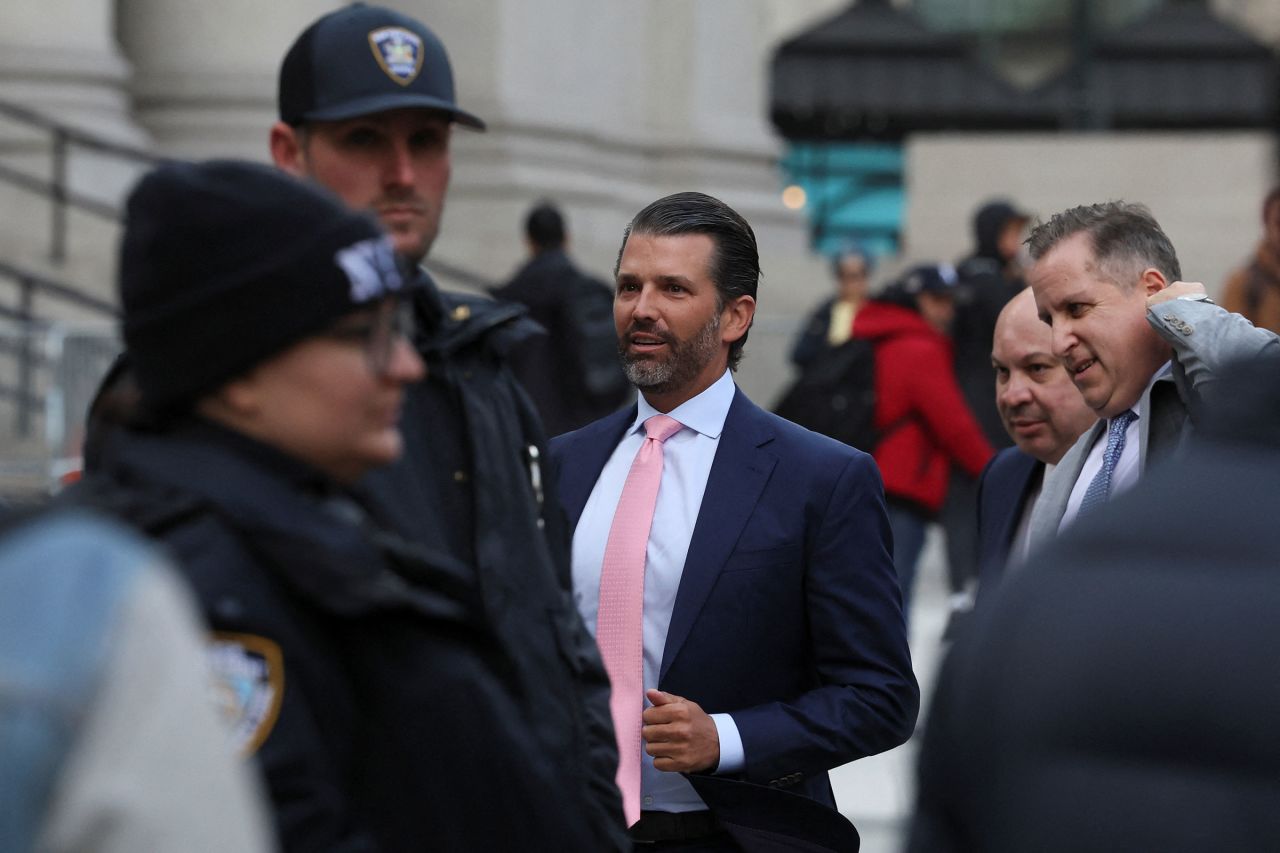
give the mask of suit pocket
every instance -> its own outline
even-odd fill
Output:
[[[777,569],[791,566],[799,562],[802,550],[797,542],[761,549],[753,549],[734,552],[725,564],[723,571],[728,572],[762,569]]]

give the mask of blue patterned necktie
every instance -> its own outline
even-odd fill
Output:
[[[1111,480],[1125,446],[1127,427],[1138,417],[1133,411],[1126,411],[1110,420],[1106,445],[1103,454],[1102,466],[1088,486],[1081,503],[1078,513],[1081,517],[1107,502],[1111,489]]]

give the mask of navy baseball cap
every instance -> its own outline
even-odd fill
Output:
[[[420,107],[448,112],[454,122],[479,130],[486,129],[483,120],[457,107],[451,67],[443,44],[429,28],[404,14],[378,6],[355,3],[319,18],[298,37],[283,59],[279,78],[278,101],[280,120],[295,126],[311,121],[341,120],[393,109]]]
[[[954,295],[954,289],[959,282],[958,273],[952,265],[944,263],[916,265],[901,277],[899,284],[905,293],[912,296],[924,292]]]

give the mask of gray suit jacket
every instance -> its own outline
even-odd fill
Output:
[[[1151,464],[1157,464],[1174,455],[1193,430],[1195,421],[1206,394],[1211,395],[1216,377],[1228,363],[1280,351],[1280,338],[1268,331],[1254,327],[1247,319],[1210,303],[1170,299],[1147,312],[1147,321],[1173,349],[1173,371],[1153,384],[1139,400],[1139,469],[1141,477]],[[1030,520],[1030,543],[1033,550],[1056,538],[1071,493],[1091,448],[1107,428],[1104,418],[1081,436],[1045,481]]]

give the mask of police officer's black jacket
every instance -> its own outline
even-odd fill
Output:
[[[592,851],[629,849],[615,777],[617,758],[608,703],[609,682],[593,638],[587,632],[572,600],[567,527],[550,489],[554,479],[545,468],[545,437],[531,403],[504,362],[508,350],[537,329],[521,305],[438,291],[425,272],[423,286],[415,291],[416,347],[427,366],[428,378],[407,388],[401,424],[405,447],[402,461],[369,477],[363,485],[402,534],[430,548],[447,550],[474,570],[484,613],[516,675],[517,694],[540,752],[553,767],[557,783],[593,831]]]
[[[574,804],[567,802],[515,704],[494,675],[502,660],[480,618],[471,573],[446,555],[432,553],[379,528],[357,502],[307,466],[235,433],[195,420],[156,435],[113,429],[99,469],[71,492],[70,499],[107,509],[166,543],[198,596],[215,637],[247,651],[279,650],[265,682],[283,699],[246,710],[239,722],[265,773],[286,851],[559,850],[592,849]]]

